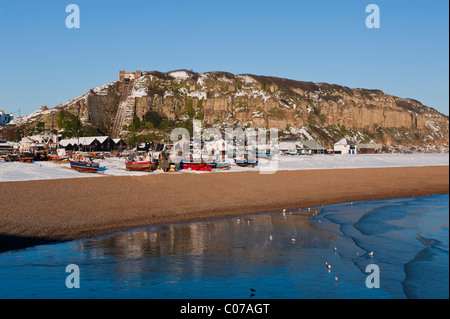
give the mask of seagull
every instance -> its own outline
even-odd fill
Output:
[[[295,238],[292,238],[292,241],[293,243],[297,241],[296,240]]]
[[[334,251],[337,252],[337,248],[335,246]]]
[[[359,252],[357,252],[356,254],[357,258],[359,256]]]
[[[269,237],[270,242],[271,241],[273,240],[273,236],[271,234]]]
[[[286,209],[283,209],[283,213],[287,212],[286,211]]]
[[[337,286],[338,283],[338,277],[335,277],[335,282]]]
[[[368,254],[370,257],[373,257],[373,251]]]

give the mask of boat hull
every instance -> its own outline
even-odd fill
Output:
[[[18,160],[20,162],[30,163],[32,162],[34,158],[34,154],[30,154],[24,153],[26,154],[20,154]]]
[[[211,171],[212,167],[213,169],[213,164],[201,163],[183,163],[182,165],[182,169],[189,169],[197,171]]]
[[[150,171],[154,168],[154,164],[150,162],[134,162],[127,160],[125,162],[127,171]]]
[[[236,165],[242,167],[254,167],[258,165],[258,161],[254,162],[246,162],[236,161]]]
[[[48,157],[51,159],[49,160],[55,161],[59,161],[68,160],[69,158],[69,156],[68,155],[60,156],[55,155],[53,156]]]
[[[70,160],[70,164],[71,168],[81,172],[88,172],[92,173],[96,172],[99,168],[99,164],[97,163],[86,163]]]
[[[228,170],[231,166],[231,164],[227,163],[216,163],[216,164],[215,168],[219,169]]]

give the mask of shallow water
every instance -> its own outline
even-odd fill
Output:
[[[320,207],[316,209],[275,214],[264,214],[214,221],[158,226],[95,238],[42,246],[0,254],[0,298],[181,298],[185,299],[206,298],[264,298],[449,298],[448,216],[449,200],[448,194],[421,197],[348,203]],[[67,264],[77,264],[80,270],[80,289],[67,289],[65,282],[68,275],[65,271]],[[367,289],[365,281],[368,275],[365,271],[368,264],[376,264],[380,271],[380,288]],[[331,265],[331,270],[325,267],[326,262]],[[373,258],[367,254],[373,250]],[[257,291],[251,295],[250,289]]]

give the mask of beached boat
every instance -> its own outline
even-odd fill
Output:
[[[31,163],[35,157],[36,156],[32,153],[26,152],[22,153],[20,153],[18,157],[18,161],[20,162]]]
[[[5,161],[7,162],[11,162],[18,161],[19,159],[19,154],[18,154],[10,153],[12,154],[7,154],[4,158]]]
[[[215,165],[216,166],[212,168],[216,168],[219,169],[228,170],[231,166],[231,164],[227,162],[216,162]]]
[[[65,149],[57,149],[57,153],[55,154],[51,154],[49,155],[49,159],[53,161],[59,161],[68,160],[69,158],[70,157],[66,154]]]
[[[254,167],[258,165],[258,160],[254,161],[250,161],[244,160],[246,161],[235,160],[237,166],[246,167]]]
[[[154,164],[151,158],[148,154],[141,156],[135,153],[131,153],[125,160],[126,168],[126,170],[131,171],[150,171],[155,168],[155,162]]]
[[[211,163],[206,163],[196,162],[190,163],[192,162],[181,162],[181,169],[193,170],[198,171],[211,171],[215,164]]]
[[[96,172],[99,168],[100,164],[98,163],[93,162],[91,158],[83,156],[77,155],[73,155],[69,160],[71,168],[82,172]]]
[[[256,159],[249,158],[248,152],[247,154],[244,154],[244,156],[239,156],[235,158],[235,162],[237,166],[246,167],[254,167],[258,165],[258,160]]]

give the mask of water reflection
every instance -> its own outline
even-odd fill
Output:
[[[133,274],[148,277],[152,271],[169,273],[175,278],[188,274],[192,276],[215,275],[223,268],[243,267],[243,260],[250,264],[254,262],[261,263],[280,263],[280,258],[288,258],[293,250],[301,254],[302,249],[315,248],[325,248],[330,246],[330,242],[337,236],[331,232],[317,228],[310,220],[310,215],[319,212],[308,212],[298,211],[284,214],[265,214],[234,218],[210,222],[201,222],[185,224],[176,224],[157,226],[141,230],[116,234],[91,240],[79,241],[76,247],[89,259],[114,261],[113,276],[129,276]]]

